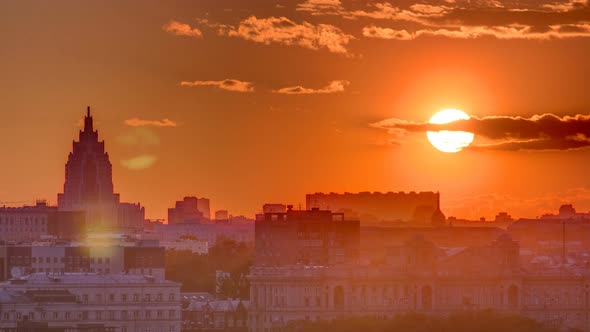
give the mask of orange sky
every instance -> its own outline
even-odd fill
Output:
[[[435,150],[420,131],[398,136],[370,125],[391,118],[422,124],[436,111],[453,106],[480,118],[490,116],[529,117],[546,113],[563,116],[589,113],[590,53],[590,9],[585,1],[510,1],[504,0],[460,1],[347,1],[329,0],[267,1],[218,0],[214,1],[121,2],[115,1],[84,3],[65,1],[46,3],[23,1],[0,4],[0,148],[3,164],[0,174],[0,202],[32,201],[42,197],[54,203],[64,181],[64,165],[87,105],[91,106],[99,133],[106,142],[113,166],[115,188],[124,201],[144,203],[148,217],[166,217],[166,209],[185,195],[210,197],[214,209],[228,208],[232,214],[253,215],[267,202],[303,203],[307,192],[440,190],[445,214],[461,217],[492,217],[501,209],[517,216],[534,216],[557,209],[559,204],[573,202],[581,212],[590,210],[589,149],[583,148],[564,150],[468,150],[448,155]],[[475,145],[488,141],[476,133]]]

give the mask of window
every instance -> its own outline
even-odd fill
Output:
[[[122,294],[121,296],[121,300],[122,302],[126,302],[127,300],[127,294]]]
[[[169,301],[171,302],[175,301],[175,294],[171,293],[170,295],[169,293]]]
[[[134,294],[133,297],[133,302],[139,302],[139,294]]]
[[[145,314],[145,318],[147,319],[151,319],[151,312],[150,310],[146,310]]]
[[[83,294],[83,302],[86,302],[84,303],[88,302],[88,294]]]
[[[113,294],[109,294],[109,301],[114,302],[115,300],[115,295]]]
[[[96,314],[96,320],[101,320],[102,318],[102,313],[101,311],[97,311]]]

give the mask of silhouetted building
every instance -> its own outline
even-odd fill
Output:
[[[327,266],[358,263],[360,240],[360,224],[358,220],[345,220],[343,214],[315,209],[305,211],[288,209],[285,213],[268,213],[258,216],[255,225],[255,231],[256,265],[278,266],[294,264],[316,265]]]
[[[183,201],[177,201],[174,208],[168,209],[168,224],[202,223],[206,223],[210,221],[210,206],[209,199],[205,198],[189,197],[184,197]]]
[[[440,194],[432,192],[412,192],[408,193],[398,192],[378,193],[363,192],[359,193],[343,193],[345,194],[331,193],[327,194],[321,193],[310,194],[306,195],[306,209],[317,208],[345,213],[347,217],[358,217],[362,223],[375,222],[390,222],[399,221],[426,224],[430,224],[432,215],[437,210],[437,204]]]
[[[226,210],[219,210],[215,212],[215,220],[218,221],[225,221],[229,220],[229,212]]]
[[[287,206],[283,204],[264,204],[263,207],[263,214],[268,213],[285,213],[287,210]]]
[[[64,192],[58,195],[58,207],[60,211],[85,211],[88,226],[94,230],[131,231],[141,229],[145,218],[145,209],[138,204],[120,204],[120,196],[114,192],[112,177],[112,167],[108,154],[105,150],[105,142],[98,139],[98,131],[94,130],[92,117],[88,106],[87,114],[84,120],[84,129],[79,132],[79,141],[73,141],[73,149],[68,158],[65,175]]]
[[[436,209],[433,213],[431,217],[431,224],[435,227],[441,227],[446,225],[446,217],[440,208],[440,195],[441,194],[437,193],[437,202]]]

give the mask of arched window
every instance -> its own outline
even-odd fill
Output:
[[[336,286],[334,289],[334,306],[337,308],[343,308],[345,300],[344,299],[344,290],[342,286]]]
[[[431,310],[432,308],[432,303],[433,295],[432,288],[429,286],[423,286],[422,289],[421,293],[422,297],[422,309],[427,310]]]
[[[517,307],[519,304],[519,300],[518,287],[515,285],[511,285],[508,289],[508,305],[511,307]]]

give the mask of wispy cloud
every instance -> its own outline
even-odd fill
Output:
[[[236,92],[254,92],[254,84],[251,82],[242,81],[234,79],[226,79],[219,81],[184,81],[180,82],[180,86],[185,87],[201,87],[205,86],[214,87],[224,90]]]
[[[541,114],[527,118],[518,116],[489,116],[481,118],[472,117],[468,120],[463,120],[441,125],[408,121],[400,119],[387,119],[371,124],[371,126],[388,130],[393,135],[399,138],[405,133],[445,130],[451,130],[473,132],[476,136],[480,135],[492,141],[492,143],[472,146],[468,149],[481,150],[504,150],[508,151],[527,150],[564,150],[584,148],[590,146],[590,115],[560,116],[552,114]]]
[[[313,15],[324,15],[328,14],[335,15],[345,11],[340,0],[307,0],[299,4],[298,3],[296,10],[305,12],[309,12]]]
[[[128,119],[123,122],[128,126],[135,127],[151,126],[156,127],[176,127],[177,123],[171,120],[166,118],[161,120],[147,120],[136,118],[131,118],[133,119]]]
[[[126,168],[132,170],[143,170],[149,168],[155,164],[158,158],[154,155],[146,154],[126,159],[121,160],[121,165]]]
[[[313,50],[319,50],[324,49],[334,53],[350,55],[347,46],[354,37],[345,33],[339,28],[335,26],[327,24],[314,24],[307,22],[297,23],[285,17],[277,17],[259,18],[252,16],[246,19],[241,21],[237,27],[235,26],[213,23],[206,20],[200,20],[201,23],[215,30],[218,35],[238,38],[254,42],[268,45],[273,43],[290,46],[298,46]]]
[[[544,40],[554,39],[577,38],[585,38],[590,37],[590,24],[581,24],[559,25],[550,26],[545,31],[539,31],[532,26],[528,26],[512,24],[508,26],[465,26],[454,29],[423,29],[410,32],[403,29],[399,30],[380,27],[373,25],[363,28],[363,36],[371,38],[375,38],[401,40],[412,40],[424,36],[442,36],[450,38],[463,39],[471,39],[485,37],[494,37],[498,39],[507,39]]]
[[[163,30],[169,33],[179,36],[198,37],[202,37],[202,32],[198,28],[194,28],[187,24],[176,21],[171,21],[163,26]]]
[[[541,7],[552,11],[561,12],[566,12],[580,8],[582,8],[589,5],[589,1],[587,0],[568,0],[570,1],[562,2],[555,2],[541,5],[543,6]]]
[[[326,94],[342,92],[344,91],[346,86],[347,86],[351,83],[345,80],[333,80],[326,86],[318,89],[308,88],[301,86],[284,87],[273,91],[274,93],[285,94]]]

